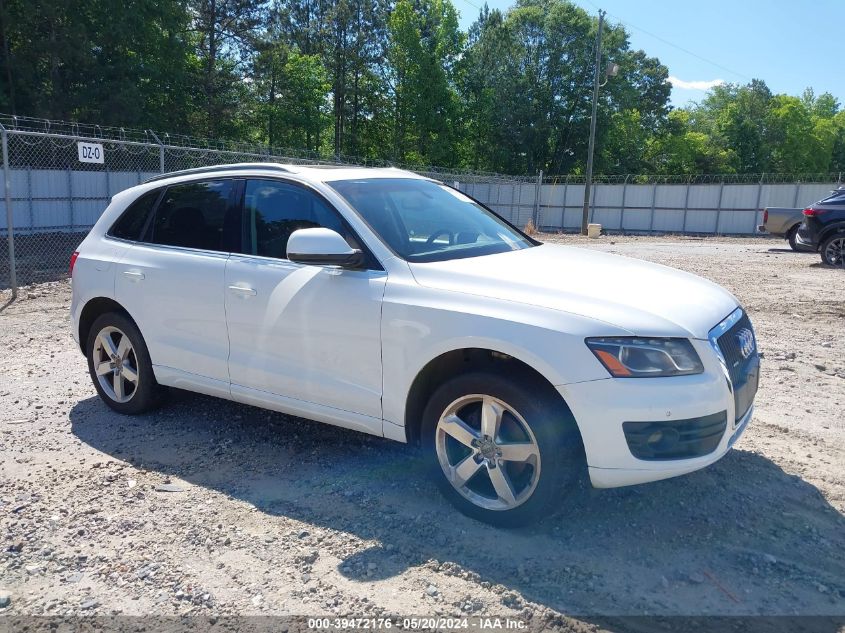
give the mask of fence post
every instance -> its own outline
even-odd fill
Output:
[[[760,210],[760,204],[761,200],[763,183],[765,176],[765,174],[761,174],[760,182],[759,182],[757,195],[755,207],[754,206],[753,225],[751,231],[752,235],[756,233],[757,219],[758,214]]]
[[[687,218],[689,205],[689,199],[691,184],[691,176],[687,178],[686,187],[685,198],[683,214],[682,233],[686,233]]]
[[[723,194],[724,184],[724,179],[722,179],[720,183],[719,193],[718,198],[717,207],[716,224],[714,228],[714,235],[719,235],[719,230],[721,211],[721,207]]]
[[[2,154],[4,177],[4,188],[8,246],[10,285],[13,299],[17,299],[18,293],[16,271],[15,246],[14,242],[13,217],[11,190],[11,181],[8,146],[8,130],[0,123],[0,134],[2,134]]]
[[[153,130],[149,130],[150,133],[155,140],[159,147],[160,173],[165,173],[165,147],[163,143],[155,133]]]
[[[619,229],[621,234],[625,235],[624,226],[624,217],[626,202],[626,198],[627,182],[630,174],[626,174],[623,184],[622,196],[620,214],[620,218]]]
[[[564,182],[564,189],[562,201],[562,210],[561,217],[560,230],[562,233],[565,229],[565,214],[567,206],[568,185],[569,179],[568,175],[567,175]]]
[[[652,189],[652,197],[650,215],[649,234],[653,233],[654,218],[655,214],[656,200],[656,192],[657,182],[656,179]]]
[[[32,182],[32,170],[31,165],[27,165],[27,190],[28,204],[29,226],[31,231],[34,227],[34,212]]]
[[[72,173],[70,165],[68,165],[67,172],[68,198],[69,209],[70,217],[70,224],[72,230],[75,224],[74,219],[74,203],[73,192]]]
[[[538,173],[537,181],[535,189],[534,212],[534,219],[533,221],[536,229],[539,230],[540,206],[540,199],[542,188],[543,176],[543,172],[541,169]]]

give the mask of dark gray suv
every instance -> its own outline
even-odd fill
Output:
[[[827,197],[807,207],[803,212],[804,219],[798,231],[797,238],[798,244],[819,252],[824,263],[845,268],[845,186],[841,186]]]

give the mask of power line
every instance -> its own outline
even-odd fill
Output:
[[[462,0],[462,1],[471,6],[479,10],[479,11],[483,11],[482,7],[481,7],[474,3],[469,0]]]
[[[631,23],[612,13],[608,12],[606,13],[611,16],[626,26],[640,31],[664,43],[702,61],[720,69],[742,78],[750,81],[752,79],[748,76],[726,67],[718,63],[704,57],[649,31]],[[602,10],[591,0],[585,0],[591,5],[597,9]]]

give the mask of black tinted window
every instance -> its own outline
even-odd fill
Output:
[[[262,180],[250,180],[246,183],[244,208],[250,238],[251,254],[280,258],[286,258],[288,239],[293,231],[304,228],[324,227],[334,230],[349,239],[344,228],[341,218],[318,197],[304,188],[276,181]]]
[[[135,241],[139,240],[142,231],[152,209],[160,194],[160,190],[154,190],[143,195],[129,206],[115,223],[112,227],[108,234],[114,237]]]
[[[820,203],[821,204],[831,205],[829,204],[845,205],[845,190],[836,190],[829,196],[821,200]]]
[[[228,251],[232,250],[232,236],[238,232],[237,222],[233,227],[232,212],[229,202],[234,182],[229,180],[189,183],[169,187],[157,208],[150,241],[156,244],[179,246],[199,249]]]

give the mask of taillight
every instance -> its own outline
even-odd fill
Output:
[[[69,276],[72,277],[74,267],[79,254],[78,252],[74,252],[71,257],[70,259],[69,268]]]
[[[810,217],[815,217],[820,215],[828,211],[827,209],[805,208],[802,215]]]
[[[763,222],[764,224],[768,222],[769,214],[768,209],[765,209],[764,211],[763,218]]]

